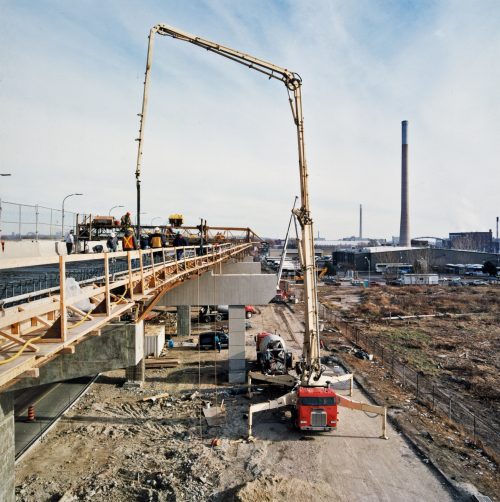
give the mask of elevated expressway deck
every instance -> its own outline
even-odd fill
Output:
[[[46,258],[25,258],[0,261],[0,270],[14,269],[19,270],[48,265],[59,265],[59,287],[18,299],[15,306],[9,306],[8,298],[0,306],[0,393],[20,379],[39,376],[39,368],[60,354],[74,353],[75,345],[92,336],[98,336],[102,327],[128,313],[136,323],[143,320],[165,293],[183,283],[208,271],[218,272],[223,263],[233,258],[240,259],[256,245],[248,241],[203,246],[203,255],[199,246],[187,246],[183,248],[183,256],[178,258],[175,248],[148,249],[139,251],[61,256]],[[70,295],[66,266],[78,262],[88,262],[93,266],[102,266],[103,275],[81,284],[76,294]],[[110,273],[110,260],[122,261],[124,266],[120,272]],[[92,304],[89,312],[80,309],[82,302]]]

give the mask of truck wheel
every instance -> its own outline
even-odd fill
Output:
[[[252,313],[248,311],[246,313],[246,319],[250,319],[252,317]]]
[[[220,313],[215,315],[215,320],[218,322],[222,321],[223,318],[221,314]]]

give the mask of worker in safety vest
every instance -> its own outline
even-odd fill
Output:
[[[125,251],[129,251],[137,249],[137,246],[135,237],[132,228],[128,228],[125,232],[125,234],[122,239],[122,249]]]
[[[130,212],[128,212],[122,216],[121,219],[120,225],[122,230],[125,231],[130,227],[132,223],[131,221]]]
[[[166,245],[166,238],[161,232],[159,227],[155,227],[153,232],[149,237],[149,244],[150,248],[158,248],[165,247]]]

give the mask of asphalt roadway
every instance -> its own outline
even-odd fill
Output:
[[[89,385],[95,377],[83,377],[76,379],[32,388],[16,392],[15,401],[15,454],[17,459],[46,431],[63,412],[67,410]],[[28,406],[34,404],[35,414],[35,421],[27,422]]]

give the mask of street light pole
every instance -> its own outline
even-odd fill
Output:
[[[61,235],[64,239],[64,228],[65,210],[65,202],[67,198],[74,196],[80,196],[84,194],[80,193],[72,193],[74,194],[70,194],[65,197],[62,202],[62,231]]]
[[[109,211],[108,215],[111,216],[111,212],[115,209],[118,208],[122,208],[125,206],[121,205],[117,205],[112,207],[111,207]]]
[[[371,279],[371,265],[370,260],[366,257],[364,257],[368,264],[368,285],[370,285]]]

